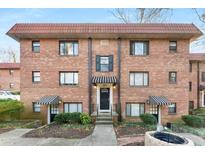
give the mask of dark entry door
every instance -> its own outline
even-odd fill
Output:
[[[53,122],[55,117],[56,114],[57,116],[58,112],[58,105],[57,104],[54,104],[50,105],[50,122]]]
[[[100,110],[109,110],[109,88],[101,88],[100,91]]]

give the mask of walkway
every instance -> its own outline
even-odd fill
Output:
[[[81,140],[79,142],[77,145],[84,146],[116,146],[117,144],[116,134],[115,134],[114,130],[113,125],[109,124],[111,125],[96,125],[94,131],[92,135],[88,136],[88,137]]]
[[[193,134],[189,133],[177,133],[180,135],[193,141],[195,145],[200,146],[205,146],[205,139],[202,138]]]
[[[117,145],[116,135],[115,134],[114,130],[113,125],[96,125],[94,130],[93,134],[83,139],[74,139],[54,138],[26,138],[22,137],[22,135],[32,130],[33,129],[17,129],[1,134],[0,135],[0,146],[113,146]]]

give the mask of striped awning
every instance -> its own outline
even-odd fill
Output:
[[[93,76],[92,78],[92,82],[93,84],[102,83],[109,83],[116,84],[117,82],[117,78],[114,76]]]
[[[155,105],[168,105],[172,103],[165,97],[163,96],[149,96],[148,104]]]
[[[43,105],[55,104],[59,104],[60,98],[59,96],[45,96],[43,97],[35,103]]]

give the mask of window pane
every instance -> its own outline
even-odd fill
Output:
[[[144,85],[147,86],[148,84],[148,73],[144,73]]]
[[[60,73],[60,83],[63,84],[64,84],[65,73]]]
[[[109,57],[100,57],[100,63],[103,64],[109,64]]]
[[[74,43],[74,48],[73,46],[74,50],[74,55],[78,55],[78,43]]]
[[[109,65],[103,65],[105,64],[102,65],[101,63],[101,71],[109,71]]]
[[[133,86],[134,86],[134,73],[130,73],[130,85]]]
[[[77,112],[77,104],[70,104],[69,107],[70,111],[68,111],[72,113],[73,112]]]
[[[65,55],[66,50],[65,49],[65,43],[61,42],[60,43],[60,55]]]
[[[128,116],[132,116],[130,115],[131,111],[131,104],[126,104],[126,115]]]
[[[78,73],[74,73],[74,84],[78,84]]]
[[[68,104],[64,104],[64,111],[65,113],[69,112],[69,105]]]
[[[142,42],[136,42],[135,45],[135,55],[143,55],[143,53],[144,49],[143,48],[144,46]]]
[[[65,76],[65,82],[68,84],[73,84],[73,73],[66,73]]]
[[[144,104],[140,104],[140,114],[144,114]]]
[[[140,86],[143,85],[143,74],[141,73],[135,73],[135,84],[136,86]]]
[[[66,47],[68,55],[73,55],[73,44],[71,43],[66,43]]]
[[[134,116],[139,116],[139,104],[132,104],[131,107],[131,115]]]
[[[82,112],[82,104],[78,104],[78,112]]]

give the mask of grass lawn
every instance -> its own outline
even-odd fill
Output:
[[[152,125],[147,125],[142,122],[123,122],[121,123],[116,123],[115,122],[114,127],[116,134],[118,142],[118,145],[135,146],[143,146],[144,144],[144,135],[146,131],[156,130],[156,126]]]
[[[42,138],[40,137],[47,138],[51,137],[58,138],[66,138],[70,139],[83,138],[90,135],[93,132],[94,126],[93,124],[86,125],[76,124],[61,124],[51,123],[53,124],[46,125],[43,127],[41,127],[31,131],[24,135],[24,137],[31,137]]]

